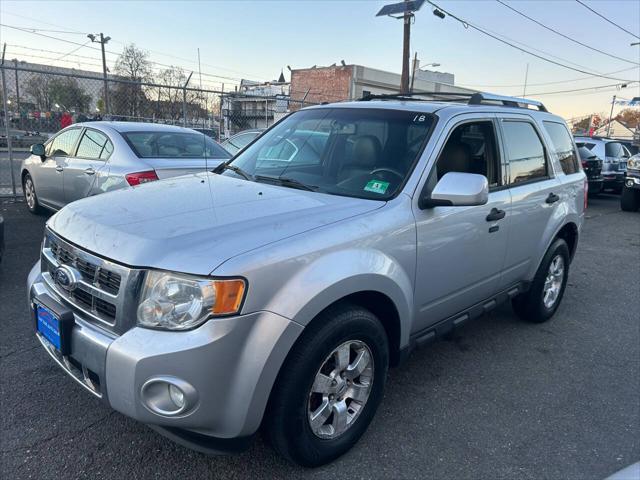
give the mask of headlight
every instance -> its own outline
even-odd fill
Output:
[[[241,306],[246,288],[245,281],[241,279],[209,279],[158,271],[148,271],[137,311],[137,322],[139,326],[172,330],[183,330],[196,327],[211,317],[237,313]]]
[[[632,158],[629,159],[627,163],[627,168],[630,169],[640,169],[640,158],[637,159],[632,157]]]

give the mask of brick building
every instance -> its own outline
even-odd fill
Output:
[[[367,94],[384,94],[399,93],[401,75],[394,73],[358,65],[333,65],[326,67],[315,67],[303,69],[295,69],[291,71],[290,95],[292,100],[302,101],[313,103],[332,102],[358,99]],[[470,90],[454,86],[454,75],[449,73],[433,72],[420,70],[414,81],[414,91],[441,91],[467,93],[474,93]],[[295,109],[292,103],[291,108]]]

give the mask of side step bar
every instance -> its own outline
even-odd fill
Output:
[[[528,290],[530,285],[529,282],[520,282],[490,298],[458,313],[436,323],[426,328],[411,335],[409,346],[404,348],[400,354],[400,362],[404,361],[415,348],[424,346],[432,342],[449,334],[457,328],[471,320],[481,317],[503,303]]]

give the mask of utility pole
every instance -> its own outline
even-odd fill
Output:
[[[110,111],[109,101],[108,84],[107,70],[105,50],[105,45],[111,38],[107,36],[106,38],[103,33],[99,33],[99,41],[96,35],[92,34],[88,34],[87,37],[94,43],[101,43],[101,48],[103,69],[104,91],[104,101],[105,115],[108,115]]]
[[[409,78],[410,48],[410,37],[411,23],[414,18],[414,14],[423,4],[425,0],[405,0],[402,2],[394,4],[386,5],[378,12],[376,16],[390,16],[397,19],[403,19],[403,42],[402,65],[402,70],[400,86],[400,94],[406,94],[410,92]]]
[[[527,63],[526,66],[525,78],[524,83],[523,94],[523,98],[526,98],[526,92],[528,77],[529,63]]]
[[[405,9],[404,18],[403,47],[403,58],[401,80],[401,84],[400,93],[409,93],[409,76],[410,42],[410,34],[411,22],[413,18],[413,13]],[[409,0],[405,0],[405,4],[409,2]]]
[[[609,137],[611,124],[612,120],[612,116],[616,99],[618,97],[615,95],[613,95],[612,103],[610,113],[609,121],[607,127],[607,137]]]

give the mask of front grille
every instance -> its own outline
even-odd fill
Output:
[[[121,276],[116,273],[103,268],[99,268],[95,265],[81,259],[77,255],[72,249],[63,245],[55,240],[51,240],[50,245],[51,252],[60,265],[61,264],[72,266],[82,273],[83,277],[100,288],[114,295],[117,295],[121,281]]]
[[[47,229],[42,254],[42,271],[43,277],[51,289],[68,303],[70,307],[84,314],[82,317],[90,321],[94,320],[103,324],[107,329],[122,334],[136,321],[132,314],[135,310],[140,279],[142,274],[140,270],[133,269],[111,262],[70,244]],[[54,272],[57,268],[64,265],[72,269],[75,277],[79,277],[71,289],[66,289],[56,282]]]

